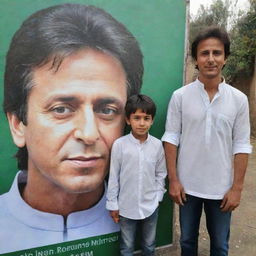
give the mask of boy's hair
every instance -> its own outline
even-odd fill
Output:
[[[125,108],[125,114],[127,118],[131,118],[130,117],[131,114],[136,112],[139,108],[140,109],[145,113],[152,116],[152,120],[154,118],[156,111],[156,106],[152,99],[149,97],[145,95],[139,94],[135,95],[134,95],[129,98],[128,99]]]
[[[210,26],[200,32],[196,37],[192,43],[191,48],[191,54],[194,60],[198,59],[197,58],[197,49],[198,45],[200,42],[209,38],[215,38],[219,40],[223,43],[224,47],[225,59],[229,56],[230,52],[230,40],[227,32],[223,28],[216,26]]]

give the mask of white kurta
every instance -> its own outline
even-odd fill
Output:
[[[169,104],[166,123],[166,129],[164,134],[162,140],[178,146],[178,152],[177,171],[180,181],[184,187],[186,193],[200,198],[217,199],[222,199],[224,195],[231,187],[233,180],[233,155],[239,153],[251,153],[250,136],[250,129],[248,103],[247,97],[243,93],[231,86],[223,82],[219,84],[218,91],[211,102],[205,89],[203,84],[198,80],[179,89],[174,92]]]
[[[109,215],[109,212],[105,209],[106,199],[105,194],[99,202],[93,207],[87,210],[72,213],[67,218],[66,224],[64,222],[64,218],[59,215],[42,212],[32,208],[21,198],[18,188],[18,184],[26,182],[26,172],[19,172],[16,176],[10,191],[0,196],[0,253],[10,252],[37,247],[73,240],[91,237],[115,232],[119,231],[119,225],[115,224]]]

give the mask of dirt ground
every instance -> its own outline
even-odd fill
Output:
[[[251,142],[253,146],[253,153],[250,155],[248,167],[245,180],[241,203],[239,207],[233,212],[232,219],[231,230],[230,243],[229,256],[252,256],[256,255],[256,139],[252,139]],[[180,256],[180,250],[178,242],[179,236],[179,225],[176,217],[174,228],[175,238],[174,246],[170,248],[164,248],[157,250],[156,256]],[[203,215],[202,220],[200,227],[199,246],[199,252],[198,256],[209,256],[209,239],[205,225],[205,219]],[[176,206],[175,211],[175,216],[179,215],[178,214],[178,210]]]

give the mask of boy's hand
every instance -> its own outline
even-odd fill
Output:
[[[110,211],[110,214],[114,222],[117,223],[119,222],[119,210],[113,210],[115,211]]]

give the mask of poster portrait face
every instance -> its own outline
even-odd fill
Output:
[[[106,185],[105,178],[109,170],[110,153],[113,142],[123,134],[125,122],[124,117],[124,107],[128,97],[139,92],[142,84],[143,68],[143,56],[137,41],[127,28],[102,9],[92,6],[76,4],[63,4],[37,11],[26,19],[13,36],[6,58],[4,89],[4,110],[7,116],[13,140],[18,149],[17,156],[19,170],[13,181],[10,191],[0,196],[0,226],[5,230],[4,234],[0,233],[0,253],[9,252],[103,235],[112,235],[119,230],[119,226],[112,221],[106,208]],[[15,226],[15,242],[10,245],[6,244],[13,235],[8,226]]]
[[[33,72],[32,79],[34,84],[29,95],[27,105],[27,124],[25,125],[13,114],[8,115],[14,141],[18,147],[27,147],[28,153],[28,166],[29,176],[36,180],[36,184],[28,184],[28,186],[47,187],[47,191],[63,190],[69,192],[81,193],[94,191],[101,186],[108,171],[109,156],[111,147],[114,140],[122,135],[124,124],[124,106],[127,98],[126,79],[126,74],[120,62],[110,55],[95,50],[87,49],[79,51],[64,59],[57,71],[51,68],[52,62],[37,68]]]

